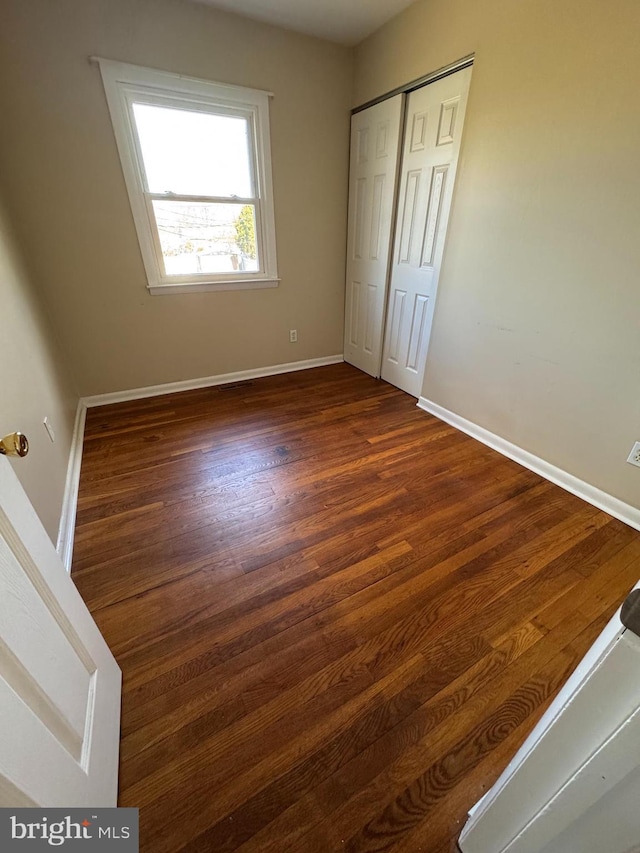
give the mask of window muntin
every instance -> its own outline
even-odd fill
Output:
[[[122,164],[151,293],[195,290],[277,286],[268,125],[268,93],[206,82],[99,59]]]

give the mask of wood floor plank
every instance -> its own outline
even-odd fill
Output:
[[[324,631],[337,631],[351,636],[356,630],[361,641],[384,630],[386,625],[395,630],[404,616],[410,619],[414,631],[425,630],[437,620],[440,634],[444,630],[446,613],[455,614],[464,612],[461,608],[470,606],[471,595],[482,598],[487,587],[495,587],[504,593],[506,586],[497,584],[495,575],[481,569],[491,566],[491,573],[500,571],[505,583],[511,582],[511,568],[496,559],[502,553],[510,553],[517,542],[528,542],[540,532],[536,526],[529,526],[515,534],[508,524],[474,543],[456,541],[454,545],[446,547],[447,559],[442,551],[418,562],[412,559],[412,549],[405,549],[393,559],[398,570],[359,590],[353,589],[347,597],[339,601],[316,596],[310,610],[298,611],[298,599],[284,603],[295,611],[285,623],[267,619],[265,630],[274,634],[311,616],[315,617],[315,624],[324,626]],[[222,636],[215,650],[210,649],[210,639],[206,634],[201,640],[182,637],[183,646],[170,653],[163,647],[157,651],[140,649],[135,658],[128,686],[141,688],[138,692],[147,701],[164,692],[167,686],[188,681],[196,674],[212,668],[256,644],[245,634],[230,638],[226,645]],[[548,527],[555,521],[552,507],[543,523]],[[424,612],[418,605],[427,596]],[[310,627],[302,623],[302,632],[306,635]],[[311,595],[315,590],[312,578],[309,583]],[[464,586],[458,582],[462,576],[467,579]],[[243,627],[235,625],[232,630],[236,632]],[[409,563],[401,567],[397,563]]]
[[[419,737],[413,745],[405,750],[366,785],[360,776],[356,790],[347,789],[352,796],[342,798],[335,810],[298,842],[303,850],[336,849],[343,839],[350,837],[354,823],[362,828],[378,817],[393,798],[394,790],[399,797],[418,776],[419,772],[453,756],[461,738],[466,738],[488,720],[525,685],[538,670],[551,667],[551,671],[566,673],[570,656],[556,648],[579,635],[585,628],[585,618],[577,615],[560,625],[553,636],[547,635],[522,655],[502,667],[493,655],[486,669],[477,666],[468,682],[462,679],[452,685],[429,706],[419,710]],[[512,741],[519,745],[520,741],[515,734]]]
[[[437,800],[437,807],[429,809],[416,824],[414,830],[408,833],[392,833],[401,836],[398,842],[390,845],[389,849],[397,853],[428,849],[437,845],[440,840],[445,839],[445,847],[461,831],[463,822],[460,817],[462,810],[471,790],[475,789],[475,800],[480,799],[497,779],[505,765],[512,756],[506,740],[488,753],[473,769],[467,769],[463,777],[463,781]],[[524,740],[549,704],[550,696],[519,727],[519,740]],[[606,617],[600,617],[586,627],[579,638],[579,644],[591,643],[606,624]]]
[[[452,852],[467,811],[495,779],[636,579],[640,540],[636,532],[415,407],[415,399],[344,364],[88,410],[72,575],[124,671],[120,804],[141,807],[141,850],[264,853]]]

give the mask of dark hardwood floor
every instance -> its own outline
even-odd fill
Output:
[[[120,805],[141,807],[141,850],[156,853],[181,850],[249,853],[390,851],[442,853],[452,850],[468,809],[491,785],[639,575],[640,535],[622,524],[416,408],[414,399],[346,364],[89,410],[77,521],[73,577],[124,671]]]

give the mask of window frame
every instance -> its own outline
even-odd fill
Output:
[[[100,69],[147,279],[147,288],[152,295],[217,290],[253,289],[278,286],[269,125],[269,92],[198,79],[95,57]],[[254,196],[245,198],[149,192],[140,143],[133,113],[133,103],[241,117],[248,121],[250,139],[253,145],[249,145]],[[216,273],[166,274],[153,205],[153,200],[207,202],[243,205],[254,205],[259,270]]]

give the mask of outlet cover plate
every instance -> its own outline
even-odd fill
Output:
[[[627,462],[634,465],[640,467],[640,441],[634,442],[634,444],[630,454],[627,459]]]
[[[55,433],[52,426],[47,417],[45,417],[43,423],[51,441],[51,442],[55,442]]]

